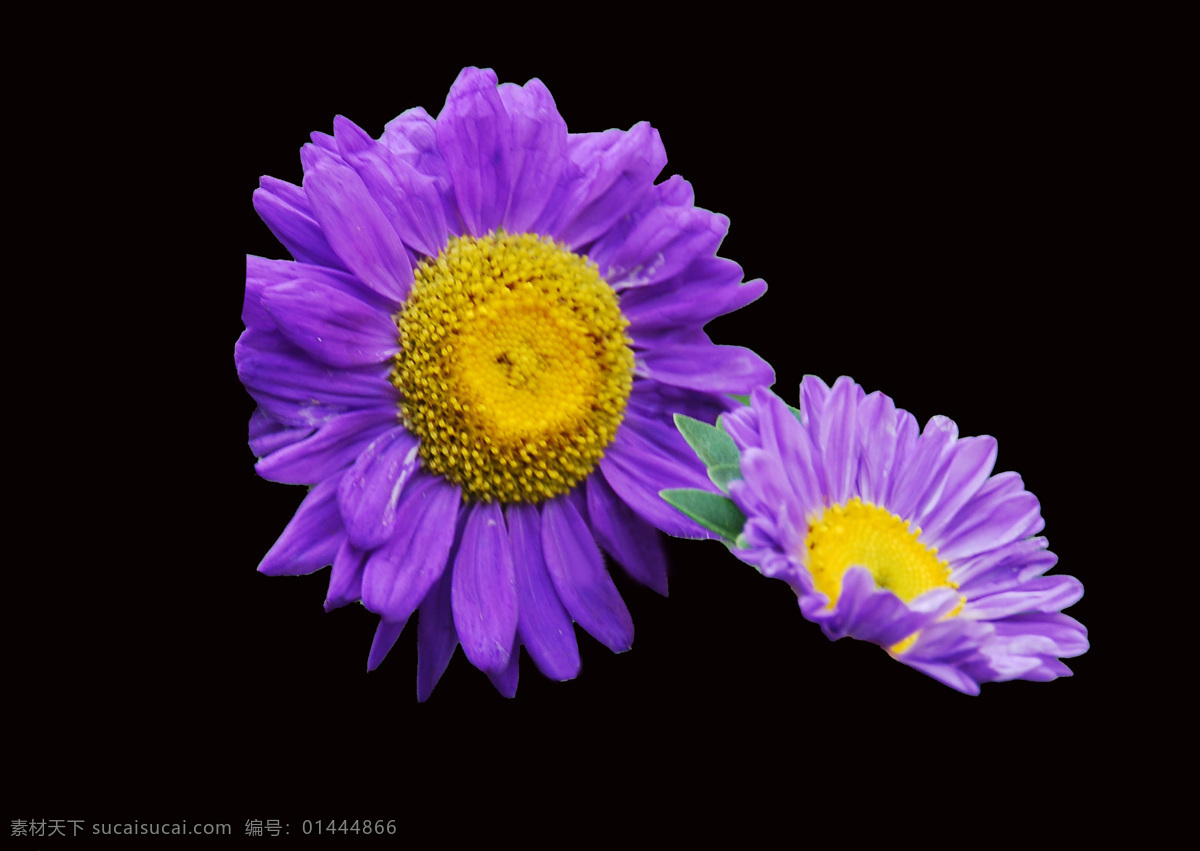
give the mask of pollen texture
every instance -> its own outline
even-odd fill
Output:
[[[831,607],[836,605],[842,586],[842,575],[852,566],[859,565],[869,570],[878,586],[890,590],[906,603],[927,591],[941,587],[958,587],[950,581],[948,561],[937,558],[937,549],[925,546],[919,539],[921,529],[910,529],[910,523],[882,508],[855,497],[844,504],[831,506],[810,524],[805,542],[805,559],[815,587],[829,598]]]
[[[419,263],[411,293],[397,319],[400,348],[391,377],[401,394],[401,416],[407,428],[419,438],[422,461],[428,470],[461,485],[466,501],[538,502],[568,491],[592,471],[616,435],[632,385],[633,356],[616,295],[591,262],[544,237],[526,233],[509,235],[501,231],[481,237],[454,237],[437,258]]]

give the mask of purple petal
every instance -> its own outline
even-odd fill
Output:
[[[1015,679],[1045,679],[1043,660],[1042,656],[1007,652],[1003,642],[993,639],[980,648],[980,658],[961,664],[960,668],[978,682],[1004,681]]]
[[[802,516],[823,506],[825,496],[816,472],[816,457],[818,452],[809,435],[784,402],[763,386],[752,393],[752,406],[759,414],[759,429],[763,448],[773,459],[788,482],[801,511]]]
[[[729,220],[725,217],[700,208],[664,206],[652,209],[622,242],[608,250],[600,244],[590,255],[600,268],[602,277],[618,291],[628,287],[640,287],[667,280],[681,272],[698,257],[713,256],[728,230]]]
[[[895,446],[890,479],[888,483],[888,496],[884,497],[882,504],[887,504],[891,493],[895,488],[899,475],[906,467],[909,459],[915,454],[920,437],[920,428],[914,416],[910,413],[902,409],[896,409]]]
[[[800,598],[801,610],[805,617],[819,624],[829,638],[836,640],[847,636],[888,646],[923,628],[952,609],[958,603],[958,596],[952,588],[935,589],[906,604],[893,593],[877,587],[869,571],[861,566],[853,566],[844,573],[838,602],[833,610],[826,608],[827,602],[823,593]]]
[[[1029,612],[1005,618],[992,624],[998,636],[1003,637],[1010,652],[1022,652],[1037,653],[1068,658],[1080,655],[1088,650],[1087,629],[1075,619],[1062,613]]]
[[[835,384],[826,400],[817,429],[818,444],[821,450],[819,474],[823,471],[826,495],[832,503],[843,504],[853,495],[852,489],[858,475],[857,408],[863,390],[849,378],[842,376]]]
[[[805,375],[800,385],[800,409],[802,413],[802,423],[808,427],[815,437],[819,433],[820,413],[823,409],[830,392],[829,387],[818,377],[814,375]]]
[[[397,510],[398,521],[393,538],[371,555],[364,569],[362,589],[364,605],[370,610],[393,620],[405,620],[419,604],[445,570],[455,533],[456,516],[461,497],[461,490],[440,478],[420,476],[406,487]]]
[[[368,658],[368,671],[374,671],[383,660],[394,645],[405,627],[407,620],[397,621],[391,621],[382,618],[377,627]]]
[[[883,504],[889,491],[897,450],[899,419],[893,400],[879,391],[867,395],[858,407],[859,471],[857,486],[859,496],[866,502],[877,505]]]
[[[691,487],[706,490],[715,490],[706,475],[689,466],[695,455],[676,430],[673,436],[658,424],[637,423],[635,418],[627,416],[614,441],[598,464],[607,482],[624,503],[656,527],[676,537],[709,539],[717,535],[700,526],[663,500],[658,494],[662,489]],[[654,429],[659,444],[638,432],[643,429]],[[664,451],[662,445],[674,442],[673,451]]]
[[[602,475],[592,475],[587,480],[587,502],[591,528],[598,543],[634,578],[663,595],[667,596],[667,577],[666,556],[661,536],[656,529],[631,510],[615,493]]]
[[[956,664],[932,663],[908,658],[909,652],[893,657],[932,678],[962,693],[974,696],[980,693],[979,681]]]
[[[261,297],[267,286],[279,280],[287,280],[276,272],[280,265],[294,266],[299,264],[289,264],[285,261],[273,261],[247,254],[246,261],[246,286],[243,299],[241,318],[248,332],[256,331],[273,333],[277,331],[274,321],[261,304]]]
[[[417,697],[420,702],[427,700],[448,664],[458,644],[452,615],[450,574],[448,570],[433,587],[420,605],[418,620],[418,650]]]
[[[936,621],[924,628],[912,646],[897,657],[911,664],[917,660],[961,665],[979,654],[979,649],[987,643],[996,632],[991,624],[959,617]]]
[[[262,325],[269,330],[275,328],[275,321],[258,303],[267,290],[280,285],[302,281],[315,283],[350,296],[369,305],[382,315],[390,316],[397,312],[400,303],[373,291],[367,287],[351,273],[297,262],[267,259],[248,255],[246,274],[247,281],[246,300],[243,310],[243,321],[248,328]],[[253,317],[246,316],[246,311],[252,307],[256,312]]]
[[[990,479],[971,502],[961,510],[947,527],[946,537],[939,547],[939,555],[952,563],[1030,536],[1041,530],[1044,526],[1038,501],[1035,496],[1025,491],[1012,491],[1010,487],[992,486],[1002,475]],[[1019,487],[1020,481],[1018,476],[1015,483]]]
[[[992,679],[993,675],[982,673],[987,669],[986,658],[981,650],[992,638],[994,630],[990,624],[971,621],[958,617],[933,623],[922,629],[915,643],[901,654],[892,654],[894,658],[965,694],[978,695],[980,680]]]
[[[761,419],[756,406],[750,405],[736,408],[722,417],[722,426],[734,441],[740,451],[750,448],[762,448]]]
[[[477,503],[470,511],[453,569],[452,586],[452,606],[458,638],[468,659],[479,669],[489,672],[502,672],[508,665],[518,622],[517,601],[511,546],[500,503]]]
[[[733,346],[720,346],[704,343],[688,345],[674,345],[651,349],[638,355],[638,359],[644,366],[644,374],[653,379],[674,386],[715,393],[744,393],[758,386],[768,386],[774,383],[775,377],[773,368],[750,349]]]
[[[677,412],[708,423],[715,423],[719,416],[734,407],[742,407],[728,396],[684,389],[646,379],[635,379],[626,410],[644,420],[655,422],[668,433],[677,432],[673,418]]]
[[[743,452],[740,459],[740,467],[742,475],[742,484],[735,487],[731,484],[731,494],[747,516],[771,520],[773,526],[777,526],[782,514],[790,506],[795,506],[797,510],[811,511],[822,506],[819,502],[814,505],[801,505],[792,491],[787,472],[780,466],[778,458],[761,449],[751,448]],[[786,547],[792,544],[800,544],[798,540],[779,538],[779,545]]]
[[[623,652],[631,647],[633,639],[633,625],[631,617],[619,593],[604,567],[603,558],[583,520],[568,499],[559,498],[545,502],[543,509],[543,547],[547,568],[561,601],[577,623],[614,652]]]
[[[1083,585],[1074,577],[1062,575],[1040,577],[1029,581],[1017,588],[971,599],[969,608],[972,618],[992,620],[1029,612],[1053,613],[1068,608],[1083,596]]]
[[[364,449],[342,479],[338,495],[340,508],[349,538],[360,548],[369,550],[380,546],[393,536],[397,507],[403,488],[419,467],[419,441],[400,425],[379,437]]]
[[[572,621],[555,590],[543,556],[541,519],[537,506],[516,503],[508,506],[508,522],[512,548],[517,598],[518,628],[520,639],[543,674],[555,680],[568,680],[577,676],[580,666],[580,658]]]
[[[349,541],[345,539],[334,558],[324,607],[327,612],[361,599],[362,576],[367,554],[351,545]]]
[[[630,321],[630,331],[633,336],[645,335],[652,331],[674,331],[683,326],[701,328],[713,319],[738,309],[760,297],[766,291],[766,284],[760,280],[742,283],[742,268],[731,261],[715,257],[697,258],[679,275],[660,284],[624,290],[621,299],[621,311]]]
[[[336,501],[338,477],[333,476],[312,488],[279,538],[261,562],[258,571],[268,575],[297,575],[310,573],[331,563],[345,537]]]
[[[451,88],[444,107],[436,122],[435,129],[438,147],[452,177],[458,207],[468,234],[479,237],[500,226],[509,201],[511,182],[509,155],[512,144],[511,122],[498,93],[495,73],[489,69],[464,68]]]
[[[399,395],[388,379],[389,364],[337,369],[316,362],[304,352],[286,341],[281,334],[247,330],[235,345],[235,363],[241,380],[247,391],[273,420],[290,427],[313,429],[352,411],[388,407],[395,411]]]
[[[315,430],[313,426],[291,427],[275,420],[259,406],[252,415],[249,424],[249,446],[256,457],[264,457],[280,449],[300,441],[311,435]]]
[[[287,426],[314,427],[350,410],[397,403],[399,394],[388,379],[391,364],[383,363],[363,367],[337,368],[316,361],[282,334],[268,311],[262,306],[262,295],[278,282],[289,279],[277,269],[266,269],[269,262],[249,257],[246,298],[243,314],[247,327],[235,345],[235,364],[245,388],[273,420]],[[285,264],[295,268],[311,269],[316,267]]]
[[[260,181],[260,188],[253,193],[253,202],[255,209],[271,231],[297,261],[335,269],[346,269],[345,265],[333,250],[313,215],[306,196],[301,188],[268,176],[263,176]]]
[[[568,135],[567,161],[547,205],[533,226],[533,232],[555,235],[576,215],[581,204],[585,202],[590,184],[588,175],[597,172],[604,154],[618,144],[624,133],[616,128],[598,133],[573,133]],[[596,233],[589,242],[611,231],[612,225]],[[634,199],[624,213],[630,212],[643,199]],[[652,204],[658,199],[653,199],[648,203]]]
[[[310,139],[314,146],[321,150],[333,155],[337,161],[341,162],[340,153],[336,141],[333,136],[319,131],[314,131],[310,133]]]
[[[694,192],[690,183],[678,175],[672,175],[664,181],[655,185],[652,190],[658,197],[659,203],[669,206],[684,207],[693,207],[695,200]]]
[[[454,189],[449,170],[437,146],[435,121],[424,109],[418,107],[406,111],[386,125],[381,142],[394,156],[420,176],[431,182],[420,186],[431,186],[440,200],[443,212],[442,217],[451,232],[461,234],[463,230],[454,195]],[[413,193],[427,199],[423,189]],[[397,174],[402,173],[402,169],[396,168]],[[408,186],[401,180],[401,187]]]
[[[284,336],[319,362],[341,367],[365,366],[389,361],[399,349],[397,326],[391,318],[358,299],[314,281],[296,281],[269,288],[263,295],[262,303]]]
[[[1042,664],[1023,675],[1022,679],[1040,682],[1046,682],[1061,677],[1069,677],[1074,674],[1068,666],[1057,659],[1053,658],[1042,657]]]
[[[355,172],[326,152],[312,146],[305,146],[301,153],[305,168],[304,188],[316,218],[333,249],[351,271],[370,289],[397,302],[405,300],[413,280],[412,268],[402,242]]]
[[[552,234],[572,249],[589,244],[610,230],[615,223],[628,213],[651,188],[654,179],[666,164],[666,154],[657,131],[643,121],[626,132],[617,130],[571,136],[568,141],[569,155],[574,168],[538,222],[537,231]]]
[[[689,184],[678,176],[673,176],[662,184],[651,186],[641,194],[637,201],[623,216],[612,222],[611,226],[591,245],[575,247],[577,252],[587,254],[604,273],[613,271],[608,259],[613,253],[621,249],[647,217],[656,211],[665,208],[683,207],[694,208],[694,195]],[[636,280],[629,283],[636,286]],[[609,134],[599,134],[602,138]]]
[[[368,444],[385,431],[396,426],[396,412],[394,408],[383,408],[343,414],[323,425],[310,437],[282,449],[259,461],[255,468],[259,475],[269,480],[293,484],[309,484],[321,481],[352,463]]]
[[[395,404],[399,397],[387,377],[390,365],[383,363],[368,366],[337,369],[318,362],[288,340],[280,331],[275,320],[262,304],[263,297],[273,289],[306,279],[370,305],[382,314],[388,314],[395,306],[365,288],[349,275],[305,264],[248,257],[245,301],[242,316],[247,328],[235,347],[235,361],[242,381],[267,415],[284,426],[312,429],[347,411]]]
[[[892,490],[886,502],[889,510],[905,519],[911,519],[926,508],[935,496],[951,457],[950,453],[958,438],[958,429],[953,421],[941,416],[935,416],[928,421],[915,446],[897,466]]]
[[[489,679],[497,690],[505,697],[510,698],[514,697],[518,688],[519,670],[520,646],[517,642],[509,652],[509,660],[506,666],[498,671],[485,671]]]
[[[344,117],[336,116],[334,122],[336,139],[342,156],[362,180],[365,186],[403,242],[425,256],[434,257],[445,247],[450,232],[445,217],[445,212],[435,179],[422,174],[383,144],[374,140],[363,130]]]
[[[528,231],[545,207],[563,171],[567,147],[567,128],[549,92],[540,80],[532,79],[524,87],[508,84],[500,86],[498,92],[510,118],[512,129],[512,149],[510,153],[510,166],[512,177],[512,189],[504,224],[512,232]]]
[[[1048,543],[1045,537],[1034,537],[1013,542],[958,562],[954,565],[952,579],[958,583],[961,591],[970,599],[999,591],[1015,588],[1027,581],[1042,575],[1054,567],[1058,560],[1056,555],[1047,549]]]
[[[914,523],[921,527],[929,540],[938,540],[946,527],[959,511],[979,490],[991,474],[997,454],[997,444],[994,438],[987,436],[961,438],[949,450],[949,464],[940,478],[938,489],[933,493],[927,510],[920,512],[912,518]]]

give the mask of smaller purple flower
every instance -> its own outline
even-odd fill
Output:
[[[1014,472],[991,475],[998,446],[990,436],[959,438],[955,423],[942,416],[933,417],[921,433],[914,417],[878,391],[869,395],[849,377],[841,377],[832,388],[810,375],[801,383],[799,411],[765,389],[757,389],[744,407],[723,416],[718,428],[677,416],[677,425],[709,469],[710,477],[728,496],[694,490],[663,491],[665,499],[729,541],[735,554],[767,576],[786,580],[797,594],[801,613],[834,640],[848,636],[882,645],[892,657],[964,693],[977,694],[981,683],[1017,679],[1045,681],[1072,674],[1061,660],[1087,651],[1086,628],[1061,611],[1079,600],[1084,588],[1074,576],[1046,575],[1058,558],[1047,549],[1039,503]]]

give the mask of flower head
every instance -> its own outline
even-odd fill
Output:
[[[895,658],[962,692],[976,694],[982,682],[1021,679],[1044,681],[1072,673],[1059,659],[1082,654],[1087,648],[1085,627],[1060,611],[1082,597],[1082,586],[1073,576],[1044,575],[1058,561],[1043,537],[1039,503],[1014,472],[991,475],[998,447],[991,436],[959,438],[953,421],[934,416],[920,434],[915,418],[878,391],[869,395],[848,377],[830,387],[811,375],[801,385],[800,410],[792,409],[766,389],[755,390],[747,405],[722,417],[723,432],[680,421],[694,446],[706,446],[711,478],[726,489],[732,502],[715,494],[668,493],[664,495],[736,541],[733,552],[767,576],[783,579],[795,589],[803,617],[819,624],[829,639],[851,637],[880,644]]]
[[[327,609],[357,600],[381,616],[368,666],[376,667],[418,609],[418,698],[428,697],[458,644],[505,695],[515,693],[520,645],[548,677],[568,680],[581,666],[572,620],[617,652],[630,647],[632,619],[604,566],[603,549],[636,578],[665,594],[666,572],[656,527],[677,535],[710,536],[657,498],[660,488],[703,484],[704,468],[679,462],[690,455],[669,418],[677,410],[710,422],[728,406],[723,395],[773,381],[771,367],[745,348],[714,346],[701,329],[709,320],[749,303],[766,290],[763,281],[743,283],[740,266],[715,256],[729,222],[694,205],[690,186],[679,176],[654,184],[667,159],[657,133],[644,122],[627,131],[570,134],[542,82],[498,85],[493,71],[468,68],[460,74],[436,120],[419,107],[397,117],[377,141],[342,116],[301,150],[302,188],[265,176],[254,198],[256,209],[295,261],[248,258],[243,334],[234,353],[239,375],[258,405],[249,430],[260,476],[312,489],[259,570],[267,574],[300,574],[332,564]]]

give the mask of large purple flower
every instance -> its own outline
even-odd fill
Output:
[[[994,437],[958,437],[956,425],[945,417],[933,417],[920,434],[916,419],[878,391],[869,395],[852,380],[843,376],[832,388],[810,375],[801,384],[800,410],[792,409],[767,389],[755,389],[748,405],[722,417],[723,433],[681,420],[695,446],[708,444],[712,477],[727,490],[733,506],[716,494],[667,494],[674,502],[694,505],[693,515],[719,518],[723,501],[734,517],[708,523],[731,530],[735,554],[768,576],[787,580],[795,590],[803,616],[819,624],[831,640],[850,636],[882,645],[895,658],[964,693],[977,694],[982,682],[1018,679],[1045,681],[1072,673],[1059,659],[1082,654],[1088,647],[1085,627],[1060,611],[1082,597],[1082,586],[1073,576],[1043,575],[1058,561],[1043,537],[1034,537],[1043,527],[1039,504],[1014,472],[991,475],[997,447]]]
[[[506,696],[515,693],[521,644],[548,677],[569,680],[581,667],[572,620],[616,652],[631,647],[631,617],[604,566],[603,549],[637,579],[665,594],[665,561],[655,528],[692,538],[710,535],[658,499],[660,488],[700,486],[707,480],[670,420],[675,411],[711,422],[727,405],[725,394],[773,382],[771,367],[747,349],[714,346],[701,329],[709,320],[749,303],[766,290],[763,281],[742,282],[741,267],[714,255],[729,225],[725,218],[694,206],[690,186],[679,176],[654,184],[667,159],[656,131],[642,122],[628,131],[570,134],[542,82],[498,86],[493,71],[468,68],[459,75],[437,120],[418,107],[391,121],[378,141],[343,117],[302,149],[303,187],[264,177],[254,199],[257,211],[296,261],[248,258],[243,334],[234,352],[239,376],[259,406],[250,423],[250,443],[265,479],[312,486],[309,494],[259,568],[268,575],[301,574],[332,564],[327,609],[358,600],[381,617],[368,663],[377,666],[418,608],[418,698],[426,699],[458,645]]]

